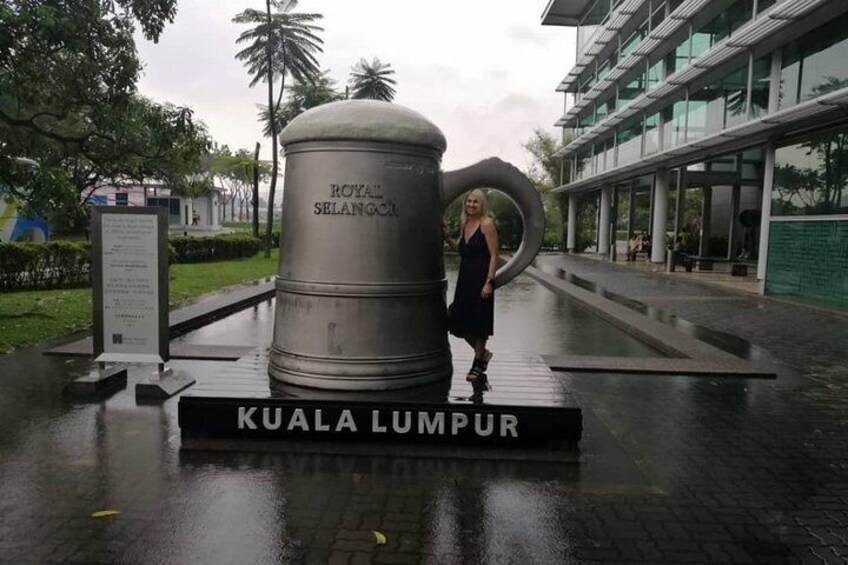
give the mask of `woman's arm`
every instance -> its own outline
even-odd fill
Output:
[[[490,257],[486,281],[481,291],[481,298],[486,299],[490,297],[493,292],[493,283],[498,264],[498,252],[499,248],[498,241],[498,237],[494,221],[489,218],[485,218],[481,223],[481,230],[484,236],[486,242]]]

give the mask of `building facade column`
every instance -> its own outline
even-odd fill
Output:
[[[568,212],[567,235],[567,251],[572,253],[576,251],[577,221],[577,196],[574,194],[570,194],[568,198]]]
[[[613,189],[611,185],[604,185],[601,190],[599,209],[598,232],[598,255],[608,258],[611,239],[611,224],[612,193]]]
[[[772,203],[772,194],[774,178],[775,152],[775,148],[773,144],[768,144],[765,150],[763,184],[763,196],[761,210],[761,221],[759,239],[759,248],[757,262],[757,278],[760,282],[759,289],[760,294],[765,294],[765,281],[767,268],[768,250]]]
[[[653,209],[653,217],[651,249],[651,257],[650,259],[652,263],[664,263],[666,259],[666,229],[668,213],[669,179],[669,173],[667,169],[659,169],[655,174],[652,209]]]
[[[712,186],[706,184],[702,189],[703,198],[702,209],[701,227],[699,253],[700,256],[705,257],[709,255],[709,241],[711,230],[712,196]]]
[[[740,211],[739,212],[740,205],[741,187],[739,183],[735,183],[731,188],[730,211],[730,218],[728,232],[728,238],[727,259],[733,259],[736,255],[736,247],[739,231],[737,224]]]
[[[683,216],[686,191],[686,181],[685,166],[681,166],[678,170],[677,177],[676,197],[675,206],[675,213],[674,234],[675,240],[681,234],[683,227]]]

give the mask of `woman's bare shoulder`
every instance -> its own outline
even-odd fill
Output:
[[[490,217],[484,217],[481,221],[481,227],[482,231],[487,232],[495,232],[496,228],[494,220]]]

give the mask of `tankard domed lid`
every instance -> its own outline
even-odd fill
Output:
[[[446,148],[446,140],[441,130],[419,113],[394,103],[370,100],[344,100],[315,107],[296,117],[281,133],[280,140],[283,146],[299,142],[312,141],[369,141],[408,144],[430,147],[443,152]]]

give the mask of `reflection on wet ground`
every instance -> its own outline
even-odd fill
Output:
[[[495,333],[488,347],[493,350],[525,351],[552,355],[661,356],[656,351],[622,331],[585,310],[568,297],[547,290],[524,274],[496,292]],[[190,343],[233,344],[257,344],[270,345],[272,337],[274,302],[270,300],[175,340]],[[447,296],[448,303],[452,300],[456,274],[456,257],[448,257],[446,268],[449,285]],[[468,347],[462,340],[451,338],[451,347],[455,349]]]
[[[745,360],[754,361],[766,360],[770,357],[767,352],[748,341],[734,335],[697,325],[685,320],[678,318],[664,310],[611,291],[600,286],[596,283],[564,270],[551,261],[546,261],[545,257],[541,256],[534,262],[534,266],[547,273],[556,275],[566,281],[605,298],[639,312],[652,319],[665,323],[690,336],[710,344]]]
[[[181,452],[175,398],[153,406],[137,406],[131,389],[151,368],[132,368],[128,388],[101,402],[81,403],[62,398],[62,386],[92,368],[87,361],[43,356],[33,349],[6,355],[0,363],[0,562],[260,563],[395,562],[474,563],[695,562],[796,563],[834,548],[848,525],[848,435],[845,420],[848,394],[786,372],[775,382],[562,374],[563,382],[577,394],[585,413],[580,465],[513,461],[422,459],[386,456],[364,457],[333,455]],[[499,292],[494,347],[552,354],[654,355],[650,350],[523,276]],[[271,342],[273,303],[266,302],[179,339],[232,344]],[[178,361],[171,366],[190,370],[200,378],[222,365],[214,362]],[[95,520],[90,513],[106,508],[122,512],[116,516]],[[388,543],[377,547],[372,529],[385,533]]]

